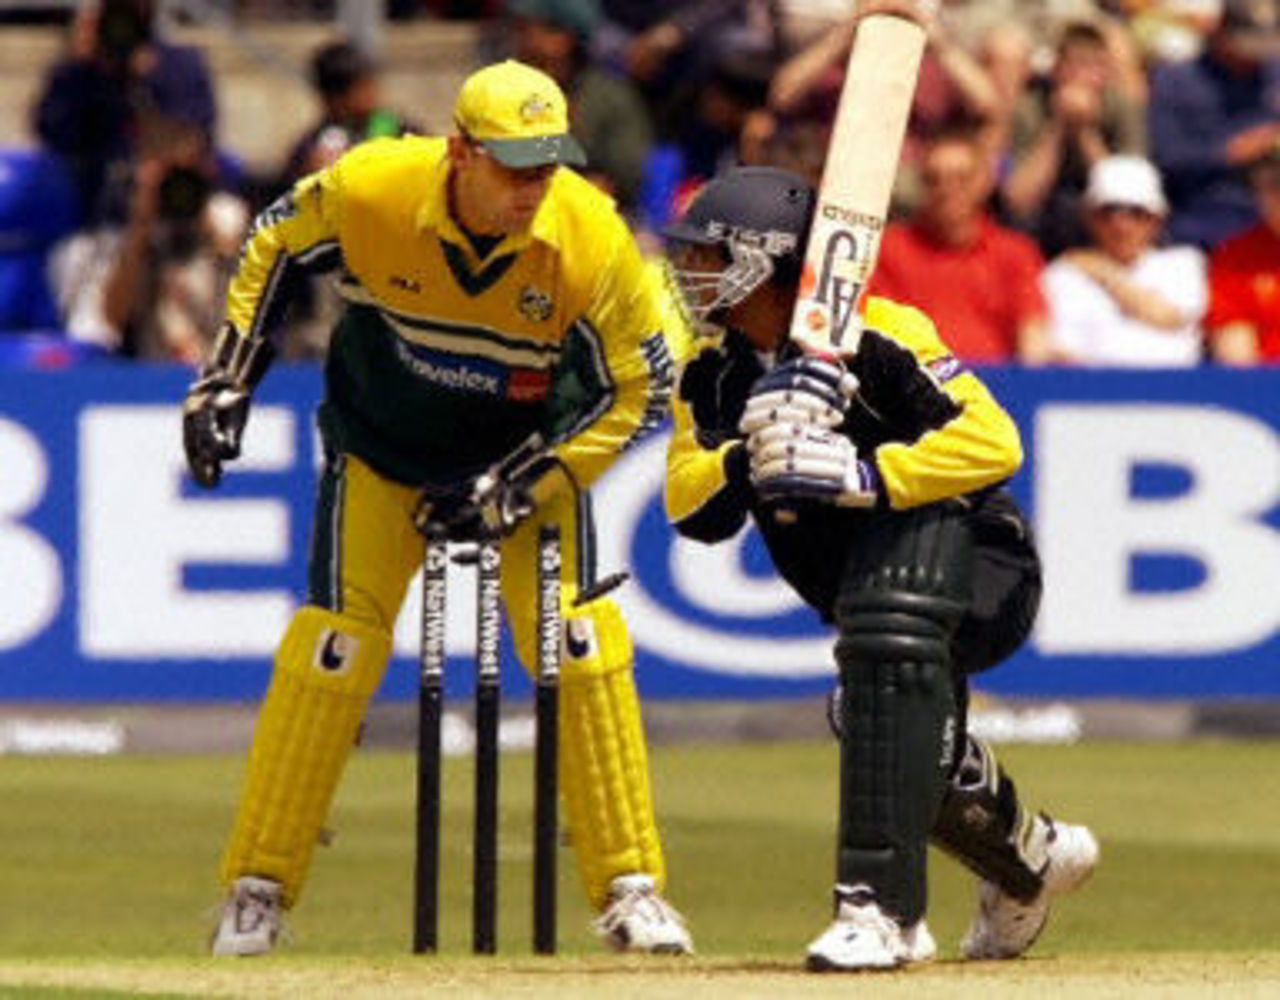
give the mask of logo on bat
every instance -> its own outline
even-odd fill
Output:
[[[855,279],[860,258],[858,238],[852,233],[843,229],[835,231],[828,237],[824,251],[822,269],[817,291],[816,301],[829,308],[832,332],[831,341],[836,347],[842,343],[854,313],[864,282]]]

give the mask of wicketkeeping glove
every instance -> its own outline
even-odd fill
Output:
[[[768,426],[781,422],[815,425],[819,427],[834,427],[843,422],[848,407],[858,388],[858,379],[836,361],[806,355],[781,364],[754,383],[739,424],[740,431],[745,435],[750,435]]]
[[[803,499],[821,500],[847,507],[873,507],[878,499],[879,474],[873,463],[858,458],[856,448],[849,438],[828,428],[808,423],[785,421],[761,429],[748,438],[747,446],[750,457],[750,477],[758,495],[765,500]]]
[[[536,509],[530,492],[537,482],[555,464],[541,435],[535,433],[515,451],[479,475],[463,487],[441,492],[425,491],[414,515],[414,523],[422,532],[432,523],[443,525],[451,540],[468,541],[484,536],[506,537]]]
[[[222,472],[222,463],[240,457],[242,439],[250,408],[250,389],[222,372],[212,372],[198,379],[189,389],[183,407],[183,436],[185,453],[193,477],[201,487],[211,488],[219,482]]]
[[[482,523],[487,531],[502,538],[511,534],[522,521],[533,513],[535,506],[529,493],[532,483],[519,479],[509,479],[491,470],[479,477],[476,481],[471,501],[478,511]]]

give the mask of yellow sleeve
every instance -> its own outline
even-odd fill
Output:
[[[868,335],[889,341],[882,349],[914,412],[906,415],[920,420],[920,433],[911,441],[886,443],[875,450],[874,458],[892,508],[909,508],[979,490],[1010,478],[1022,464],[1023,454],[1018,428],[977,375],[956,361],[928,317],[916,310],[880,299],[870,299],[867,312]],[[864,394],[872,407],[877,405],[874,385],[864,385]]]
[[[664,500],[668,520],[680,534],[705,542],[713,543],[732,536],[742,527],[748,512],[747,457],[741,441],[726,441],[714,449],[704,448],[698,440],[690,406],[684,399],[676,398],[673,403],[674,432],[667,449]]]
[[[614,216],[604,232],[612,237],[600,255],[604,259],[584,314],[577,324],[578,331],[590,342],[598,377],[607,390],[599,404],[572,435],[556,447],[555,455],[581,489],[593,482],[620,454],[664,419],[670,407],[677,358],[684,349],[685,333],[670,325],[680,317],[667,299],[661,269],[646,263],[621,220]]]
[[[342,196],[341,161],[328,169],[304,178],[257,217],[244,246],[237,270],[230,284],[227,301],[227,320],[240,337],[256,340],[268,337],[282,319],[295,277],[301,272],[317,272],[336,266],[341,260],[338,236]]]

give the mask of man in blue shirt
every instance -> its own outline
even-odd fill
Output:
[[[158,115],[196,127],[213,143],[216,112],[213,87],[207,66],[198,50],[165,42],[155,32],[155,0],[103,0],[81,6],[71,26],[68,54],[52,66],[34,111],[34,126],[45,147],[65,158],[76,176],[81,205],[90,223],[109,218],[119,221],[127,211],[128,184],[109,184],[113,165],[130,162],[136,151],[136,140],[150,119]]]
[[[1221,23],[1211,35],[1202,56],[1193,62],[1162,67],[1153,75],[1149,118],[1153,159],[1163,172],[1172,210],[1168,230],[1171,240],[1210,247],[1253,223],[1257,217],[1242,169],[1280,141],[1280,4],[1275,0],[1225,0]]]

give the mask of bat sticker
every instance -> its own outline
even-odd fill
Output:
[[[855,272],[859,257],[858,237],[846,230],[837,230],[828,237],[823,257],[823,268],[818,287],[816,299],[828,307],[831,318],[831,342],[837,347],[843,342],[860,295],[863,282],[847,279]]]

